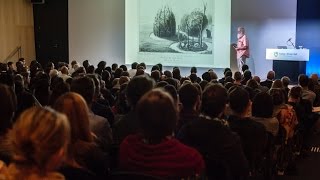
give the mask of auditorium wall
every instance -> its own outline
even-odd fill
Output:
[[[35,58],[34,31],[33,14],[32,5],[30,1],[22,0],[0,0],[0,41],[1,39],[0,48],[0,62],[3,62],[8,56],[11,53],[20,45],[22,49],[22,56],[29,62]],[[19,56],[16,55],[10,60],[15,62]]]

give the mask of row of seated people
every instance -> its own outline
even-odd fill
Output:
[[[75,179],[79,177],[91,179],[108,177],[108,169],[117,169],[138,172],[168,178],[200,176],[205,172],[207,176],[221,178],[229,177],[230,179],[251,176],[255,175],[257,167],[256,163],[265,157],[265,152],[268,140],[268,133],[277,138],[279,129],[284,129],[282,152],[297,131],[298,121],[311,128],[313,123],[305,123],[302,117],[311,113],[303,108],[302,101],[302,88],[298,87],[293,88],[288,99],[283,89],[273,88],[267,93],[254,91],[248,86],[234,85],[226,88],[214,81],[204,84],[203,93],[200,85],[187,79],[181,83],[180,87],[171,80],[156,82],[145,75],[139,75],[122,84],[116,96],[116,102],[111,110],[113,115],[120,114],[119,118],[111,121],[94,113],[92,109],[94,103],[99,107],[108,107],[102,100],[100,82],[96,75],[85,75],[81,73],[70,82],[70,88],[55,96],[54,101],[51,106],[54,110],[46,108],[32,108],[27,110],[18,117],[11,130],[11,120],[16,109],[15,94],[12,89],[6,86],[2,86],[2,100],[1,108],[4,119],[1,123],[1,137],[5,143],[1,143],[1,159],[10,164],[7,171],[8,176],[18,177],[27,172],[32,176],[52,175],[49,171],[56,169],[68,179]],[[61,147],[53,148],[47,144],[58,141],[37,134],[36,127],[42,125],[36,121],[46,118],[59,117],[57,111],[66,115],[69,126],[69,135],[63,135],[65,142]],[[23,127],[28,135],[22,135],[26,142],[16,142],[15,138],[20,138],[14,133],[23,132],[21,129],[14,131],[20,122],[26,123]],[[297,120],[294,110],[285,103],[291,103],[299,112]],[[276,165],[284,170],[286,163],[282,161]],[[114,153],[110,148],[119,146],[119,152]],[[40,118],[41,112],[49,115]],[[33,103],[32,106],[40,106],[40,103]],[[23,119],[31,119],[29,123]],[[31,153],[40,156],[30,156]],[[70,89],[74,93],[67,93]],[[46,135],[57,136],[52,133]],[[42,152],[47,155],[41,157]],[[27,133],[35,133],[33,136]],[[20,145],[24,147],[14,147]],[[36,138],[45,138],[40,140]]]

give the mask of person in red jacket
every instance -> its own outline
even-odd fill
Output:
[[[177,111],[172,99],[168,93],[158,89],[154,89],[143,96],[137,104],[137,118],[140,124],[141,129],[140,133],[127,136],[121,144],[120,146],[119,159],[120,170],[137,172],[165,178],[180,178],[193,177],[203,174],[205,167],[202,156],[196,150],[181,143],[173,137],[173,133],[177,120]]]

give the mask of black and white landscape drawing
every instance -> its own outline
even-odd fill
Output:
[[[208,54],[212,55],[213,43],[213,30],[214,25],[213,20],[213,13],[214,0],[140,0],[139,3],[139,52],[152,52],[196,54]]]

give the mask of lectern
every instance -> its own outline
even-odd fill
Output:
[[[276,75],[276,79],[279,79],[284,76],[288,76],[291,80],[291,81],[296,82],[299,74],[304,73],[305,73],[306,63],[306,61],[309,61],[309,49],[266,49],[266,59],[268,60],[272,60],[273,62],[273,71],[274,69]]]

